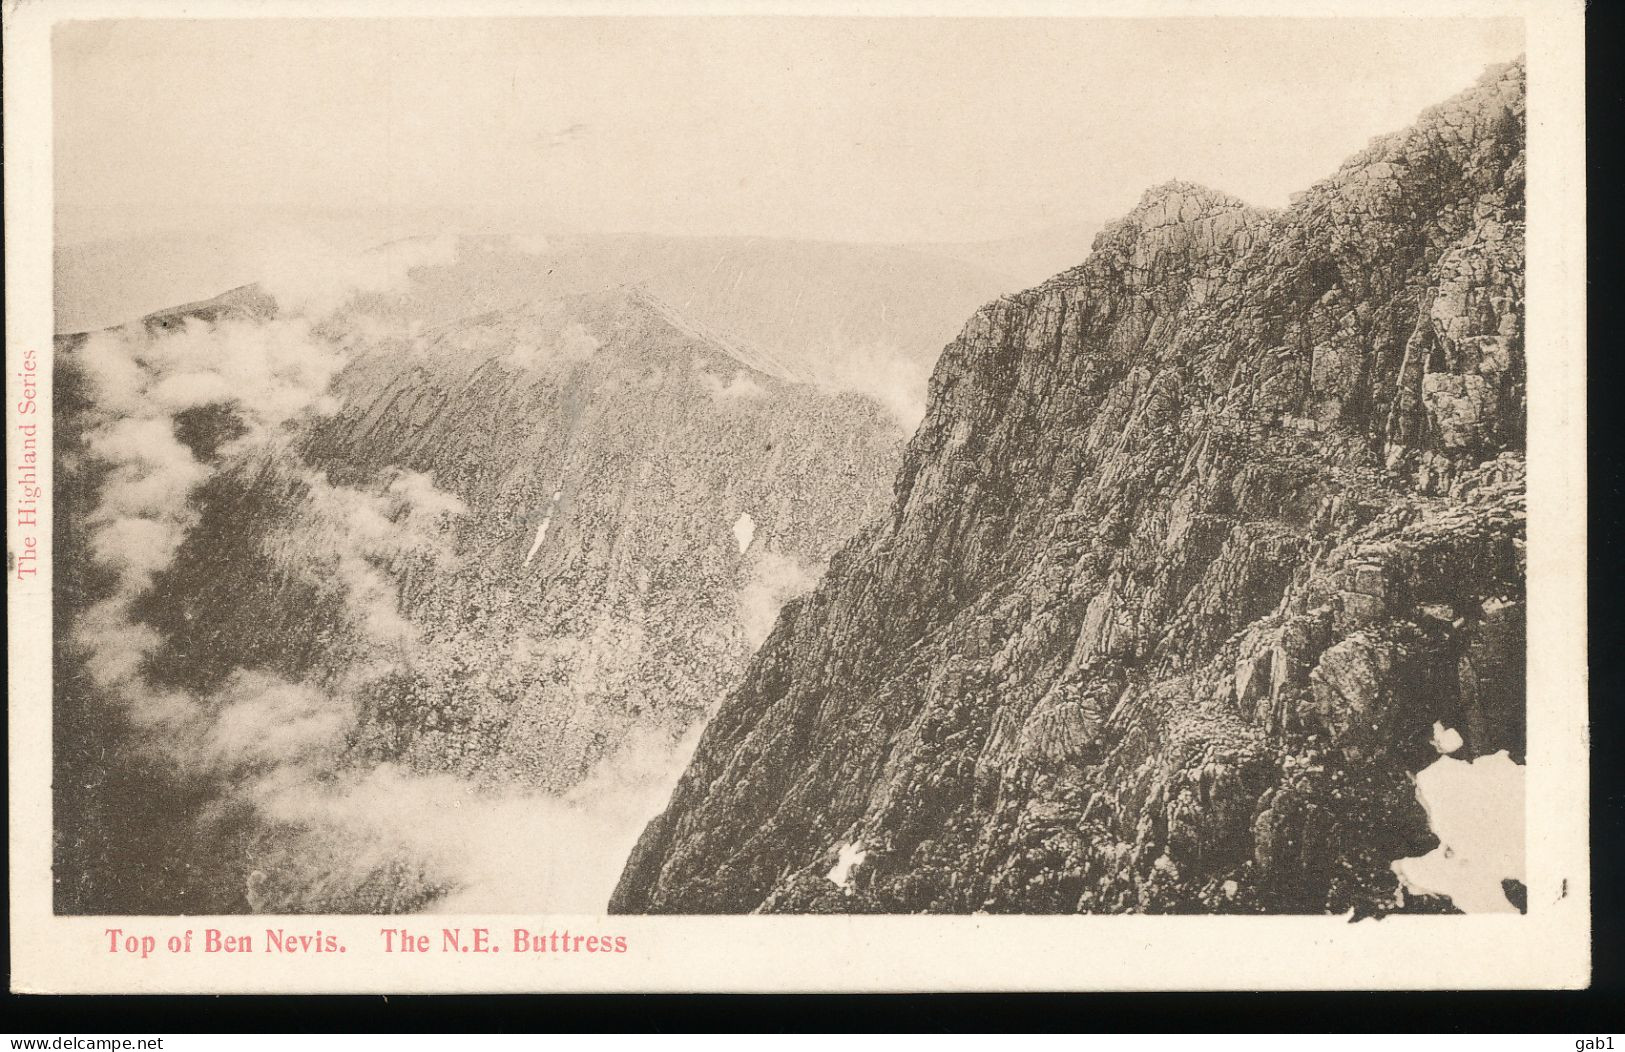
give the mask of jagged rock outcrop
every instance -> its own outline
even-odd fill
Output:
[[[1083,265],[980,310],[940,358],[925,420],[908,448],[889,515],[837,554],[817,592],[788,606],[742,684],[712,720],[666,811],[645,830],[611,902],[617,912],[878,911],[1380,911],[1395,907],[1394,860],[1434,844],[1408,777],[1434,755],[1428,739],[1435,719],[1463,730],[1469,756],[1507,748],[1521,762],[1523,726],[1524,350],[1522,340],[1524,73],[1521,62],[1490,70],[1477,85],[1361,152],[1282,211],[1262,210],[1188,183],[1160,185],[1101,235]],[[840,885],[827,878],[843,847],[864,855]]]

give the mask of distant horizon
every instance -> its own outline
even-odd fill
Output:
[[[826,239],[724,234],[664,234],[642,231],[559,231],[546,235],[500,230],[426,230],[416,233],[373,231],[372,236],[323,237],[310,230],[272,234],[257,228],[208,235],[180,230],[131,235],[57,247],[54,253],[56,332],[65,334],[112,326],[190,303],[204,302],[241,288],[263,284],[269,270],[287,270],[303,259],[313,263],[363,255],[398,244],[446,238],[509,240],[518,252],[528,242],[562,247],[630,241],[652,245],[688,243],[765,246],[766,259],[797,249],[914,256],[923,261],[952,261],[966,278],[980,273],[990,295],[1020,291],[1082,262],[1103,223],[1069,225],[1029,235],[981,242],[897,244],[831,241]]]

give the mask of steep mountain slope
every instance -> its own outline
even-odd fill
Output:
[[[666,811],[645,830],[611,902],[617,912],[869,911],[1380,911],[1395,907],[1393,861],[1434,846],[1409,776],[1434,757],[1433,722],[1461,729],[1468,755],[1523,751],[1524,359],[1522,337],[1524,75],[1521,62],[1489,71],[1478,85],[1358,154],[1283,211],[1258,211],[1222,194],[1178,182],[1149,190],[1133,213],[1104,229],[1083,265],[979,311],[944,353],[932,378],[927,417],[908,447],[890,514],[840,552],[816,592],[789,605],[740,686],[711,721]]]
[[[396,911],[459,899],[469,909],[492,904],[469,891],[471,855],[489,892],[554,878],[565,890],[537,895],[537,908],[600,910],[634,835],[670,786],[663,773],[687,732],[733,687],[784,598],[809,586],[851,527],[880,513],[904,436],[884,407],[857,394],[822,391],[752,366],[638,289],[542,300],[433,325],[422,266],[401,290],[363,292],[312,325],[300,324],[255,286],[158,314],[123,332],[58,340],[58,634],[58,905],[67,912]],[[310,404],[278,428],[250,428],[257,390],[214,386],[235,355],[274,359],[298,354],[344,365],[307,385]],[[145,576],[113,580],[135,558],[117,547],[164,521],[176,526],[173,554],[145,559]],[[128,412],[152,414],[153,433],[122,430],[117,368],[148,385]],[[133,470],[114,443],[138,435],[163,449]],[[160,479],[179,498],[149,509]],[[579,888],[602,853],[602,886]]]

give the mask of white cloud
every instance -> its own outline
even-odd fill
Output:
[[[310,763],[315,755],[335,752],[354,723],[354,709],[307,685],[290,683],[263,672],[239,670],[213,699],[219,710],[205,725],[201,751],[197,755],[213,768],[239,779],[250,769],[266,769]],[[322,761],[329,766],[333,763],[330,755]]]
[[[718,404],[741,401],[748,401],[766,397],[769,392],[745,370],[741,369],[733,374],[726,382],[707,371],[701,371],[701,382]]]
[[[401,470],[385,489],[387,493],[403,501],[410,515],[435,520],[445,517],[458,517],[467,513],[467,506],[461,499],[436,487],[432,475],[415,471]]]
[[[745,553],[749,548],[754,538],[755,532],[755,521],[748,513],[741,513],[732,528],[740,553]]]
[[[556,328],[549,326],[545,317],[536,331],[521,334],[515,342],[513,349],[502,358],[503,362],[512,368],[524,370],[540,369],[556,363],[571,364],[592,358],[600,346],[600,341],[581,323],[574,321],[566,322]]]
[[[159,633],[130,614],[135,601],[168,566],[196,521],[195,494],[215,471],[259,457],[287,458],[279,428],[291,419],[332,409],[331,381],[348,359],[348,345],[329,334],[372,335],[354,321],[285,314],[269,319],[193,320],[162,334],[135,327],[90,338],[82,352],[94,414],[86,439],[89,454],[110,469],[93,511],[92,554],[116,573],[115,594],[80,617],[74,636],[95,681],[121,699],[139,731],[131,744],[174,768],[212,781],[219,801],[252,806],[260,825],[320,875],[258,871],[247,876],[249,901],[260,909],[296,906],[276,887],[316,878],[327,891],[357,888],[381,867],[405,863],[453,891],[444,908],[600,912],[641,828],[664,804],[697,739],[698,730],[681,741],[649,736],[628,742],[568,794],[490,790],[449,774],[424,775],[386,764],[358,763],[349,750],[359,719],[356,700],[384,674],[408,667],[423,653],[418,631],[401,612],[393,567],[405,556],[453,561],[449,527],[468,507],[427,474],[398,470],[365,488],[336,485],[323,475],[295,466],[291,477],[301,482],[297,506],[272,526],[264,541],[268,551],[318,553],[308,569],[342,583],[346,620],[363,635],[369,656],[327,685],[293,681],[258,669],[237,669],[209,696],[157,689],[145,679],[144,664],[163,644]],[[573,690],[620,687],[637,666],[639,638],[535,639],[522,657],[568,663]],[[310,275],[306,285],[325,294],[285,296],[281,301],[320,311],[341,302],[334,289],[377,288],[401,274],[402,257]],[[177,416],[188,409],[229,404],[244,432],[202,461],[177,436]],[[544,351],[551,359],[579,360],[595,353],[599,342],[579,323],[555,323]]]

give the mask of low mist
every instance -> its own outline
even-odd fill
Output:
[[[420,658],[418,631],[402,610],[394,566],[454,564],[448,534],[467,507],[427,475],[394,468],[366,485],[340,485],[300,463],[290,436],[333,409],[332,380],[377,326],[363,315],[339,310],[358,292],[377,292],[403,282],[413,267],[450,258],[447,241],[404,243],[361,259],[321,259],[267,279],[281,309],[274,317],[233,316],[212,323],[193,318],[165,332],[134,325],[90,336],[78,353],[92,407],[84,447],[107,470],[94,508],[86,511],[92,557],[112,573],[111,593],[78,620],[70,640],[97,688],[122,708],[134,736],[121,749],[213,794],[200,823],[247,813],[255,833],[241,895],[255,911],[366,908],[408,886],[416,908],[462,911],[601,912],[641,828],[665,803],[697,740],[698,725],[679,741],[659,734],[636,735],[595,766],[573,790],[557,795],[368,759],[355,748],[363,698]],[[161,685],[164,637],[137,611],[199,521],[199,492],[218,473],[274,470],[298,489],[298,513],[265,528],[265,548],[298,545],[321,552],[344,597],[343,625],[365,658],[295,678],[261,667],[238,667],[207,693]],[[186,414],[219,409],[230,423],[217,443],[182,442]],[[566,328],[547,356],[591,354],[591,336]]]

